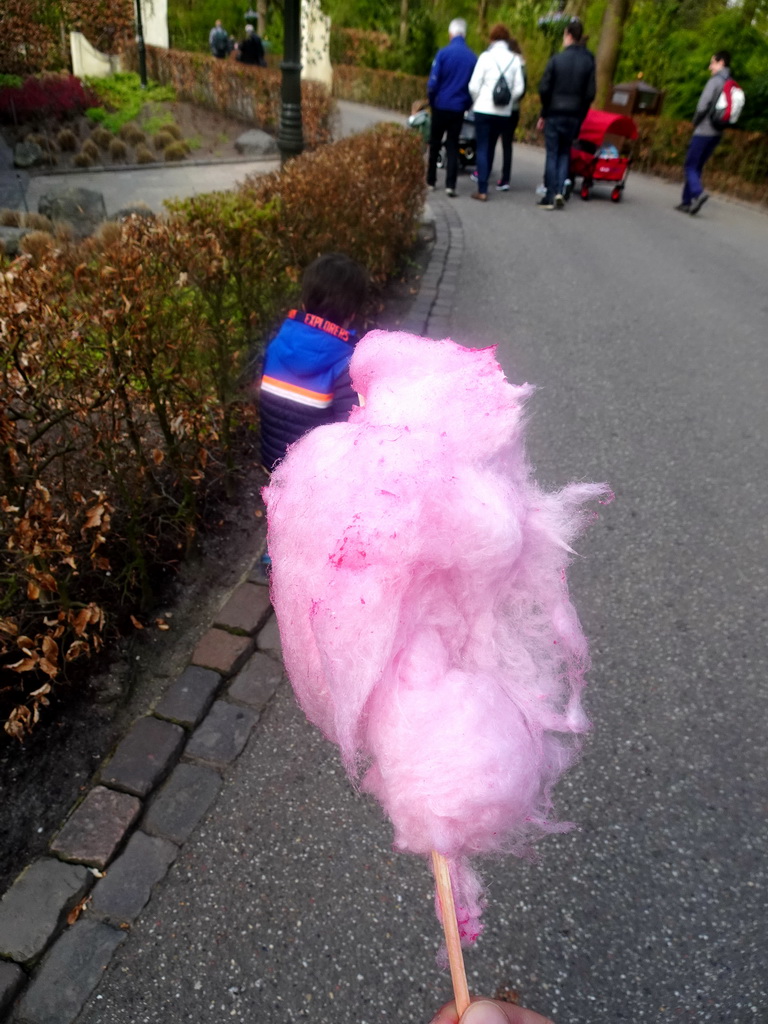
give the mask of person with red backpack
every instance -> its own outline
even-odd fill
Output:
[[[730,64],[731,59],[729,51],[721,50],[713,55],[709,64],[710,78],[700,96],[693,119],[694,129],[684,163],[684,184],[681,203],[675,207],[678,211],[692,215],[696,215],[709,197],[702,187],[701,175],[705,164],[721,139],[724,128],[727,124],[735,123],[744,101],[744,94],[731,77]]]

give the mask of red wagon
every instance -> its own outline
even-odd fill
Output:
[[[610,199],[615,202],[620,201],[632,159],[631,144],[638,136],[637,126],[632,118],[628,116],[590,109],[581,127],[578,137],[571,149],[569,173],[573,188],[577,177],[583,179],[579,191],[582,199],[587,200],[594,182],[613,183]]]

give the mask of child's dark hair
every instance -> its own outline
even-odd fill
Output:
[[[362,309],[368,290],[368,276],[366,270],[355,261],[340,253],[327,253],[314,260],[303,273],[301,301],[305,312],[319,316],[339,325],[343,325]]]

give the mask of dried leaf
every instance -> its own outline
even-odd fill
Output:
[[[45,658],[41,658],[38,663],[38,668],[48,675],[49,677],[54,678],[58,675],[59,670],[57,666],[49,661]]]
[[[82,530],[86,530],[101,525],[102,519],[105,511],[105,507],[101,502],[87,511],[87,518]]]
[[[86,628],[90,621],[90,611],[87,609],[81,609],[73,619],[72,623],[75,633],[79,636],[84,636]]]
[[[73,642],[68,648],[65,653],[65,661],[70,662],[82,656],[90,654],[90,646],[85,640],[79,640]]]
[[[35,582],[30,580],[27,585],[27,598],[30,600],[37,600],[40,595],[40,588]]]
[[[143,630],[144,628],[143,624],[134,616],[130,615],[131,621],[135,628],[139,630]]]
[[[44,655],[49,661],[55,664],[58,659],[58,647],[50,636],[46,635],[43,639],[41,644]]]
[[[24,734],[25,731],[21,724],[15,719],[9,718],[4,724],[4,731],[11,737],[23,742]]]
[[[67,916],[67,924],[71,925],[75,923],[81,915],[92,898],[90,895],[85,897],[74,907],[72,909]]]
[[[20,673],[33,670],[37,667],[39,658],[35,653],[34,655],[21,660],[6,667]]]

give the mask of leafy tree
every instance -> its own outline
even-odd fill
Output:
[[[641,72],[651,84],[666,89],[664,112],[669,116],[686,120],[692,117],[700,93],[707,80],[709,59],[716,50],[725,49],[731,51],[733,74],[745,90],[747,102],[739,124],[740,128],[759,131],[768,130],[768,38],[753,25],[745,23],[743,12],[737,7],[705,16],[695,27],[677,27],[679,11],[673,3],[664,4],[663,16],[654,21],[652,15],[659,6],[651,0],[638,0],[626,30],[619,69],[619,78],[632,78]]]

